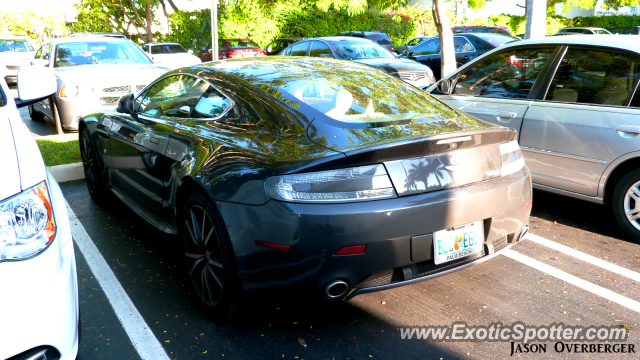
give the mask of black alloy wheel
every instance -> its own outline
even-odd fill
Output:
[[[90,134],[88,129],[84,128],[80,137],[80,145],[81,155],[85,177],[85,181],[89,192],[93,200],[101,203],[107,201],[108,190],[101,176],[96,154],[90,140]]]
[[[194,296],[202,309],[207,315],[215,319],[222,320],[230,317],[236,312],[239,305],[240,291],[241,287],[235,271],[235,259],[222,221],[215,208],[214,204],[204,195],[200,193],[195,193],[190,196],[182,213],[182,234],[186,267],[186,275]]]

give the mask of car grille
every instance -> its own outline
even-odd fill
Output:
[[[105,93],[129,93],[131,90],[131,86],[116,86],[118,87],[114,87],[104,88],[102,92]]]
[[[430,77],[427,71],[417,71],[415,72],[398,72],[399,78],[405,81],[416,81]]]
[[[111,96],[109,97],[101,97],[100,99],[100,103],[103,105],[110,105],[117,104],[120,98],[119,96]]]

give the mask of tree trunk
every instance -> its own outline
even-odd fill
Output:
[[[150,4],[145,6],[146,14],[146,22],[147,24],[145,29],[147,34],[147,40],[146,38],[147,43],[152,43],[153,41],[153,36],[151,28],[152,28],[152,21],[151,16],[152,16],[151,12],[151,8]]]
[[[433,0],[433,7],[432,9],[434,21],[436,25],[439,34],[441,54],[441,75],[442,77],[456,70],[456,63],[453,39],[453,33],[451,30],[444,6],[444,0]]]
[[[61,135],[65,133],[62,127],[61,120],[56,102],[55,101],[55,94],[49,98],[50,106],[51,110],[53,114],[54,120],[56,126],[57,134]]]

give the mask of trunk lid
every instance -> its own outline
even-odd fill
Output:
[[[370,128],[347,128],[338,121],[314,121],[310,124],[308,132],[309,138],[316,143],[347,155],[346,166],[351,167],[384,163],[398,196],[403,196],[459,187],[495,178],[500,177],[502,163],[499,145],[516,139],[516,134],[514,130],[485,123],[464,114],[456,112],[458,116],[448,120],[443,118],[417,123]]]

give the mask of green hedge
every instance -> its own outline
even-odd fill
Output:
[[[357,15],[350,15],[346,12],[330,11],[326,12],[307,7],[302,0],[290,0],[269,5],[261,5],[257,2],[233,4],[219,7],[219,38],[250,38],[261,46],[265,46],[275,39],[293,36],[310,37],[334,35],[342,31],[355,30],[378,30],[387,33],[395,45],[403,44],[415,36],[437,34],[431,12],[422,12],[410,10],[388,13],[370,11]],[[174,41],[194,50],[210,46],[211,31],[210,22],[210,11],[206,10],[175,13],[169,21],[170,33],[166,36],[166,41]]]

